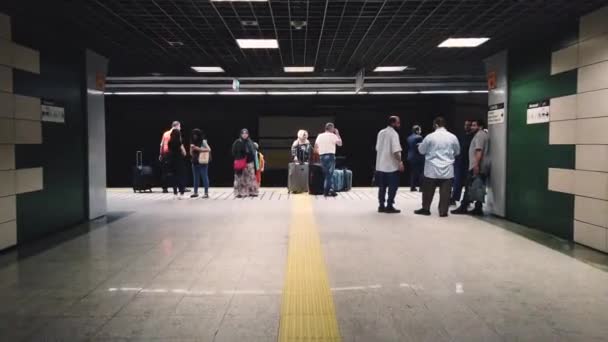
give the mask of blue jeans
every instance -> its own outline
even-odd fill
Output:
[[[399,184],[399,171],[391,172],[386,172],[376,171],[376,176],[375,178],[379,188],[378,196],[379,202],[379,206],[383,208],[386,207],[393,207],[395,199]],[[386,197],[387,191],[388,189],[388,200]]]
[[[335,168],[335,154],[326,154],[320,155],[320,159],[324,175],[325,182],[324,183],[324,194],[326,195],[330,193],[332,189],[332,179]]]
[[[194,194],[198,194],[198,190],[200,179],[202,178],[204,189],[204,193],[207,194],[209,186],[208,169],[208,164],[192,164],[193,178]]]

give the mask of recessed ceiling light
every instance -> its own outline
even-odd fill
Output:
[[[268,2],[268,0],[211,0],[211,2]]]
[[[219,73],[224,72],[224,69],[220,67],[216,66],[192,66],[191,68],[195,71],[201,73]]]
[[[287,66],[283,68],[285,72],[291,72],[295,73],[300,72],[314,72],[314,66]]]
[[[167,41],[168,44],[173,47],[180,47],[184,46],[184,43],[180,41]]]
[[[293,20],[295,21],[291,21],[290,23],[293,28],[297,30],[301,30],[303,28],[307,26],[307,22],[302,20]]]
[[[409,67],[405,66],[378,66],[372,71],[375,72],[400,72],[405,70]]]
[[[443,48],[460,48],[458,47],[466,48],[470,48],[479,46],[488,41],[491,38],[449,38],[440,44],[438,47]]]
[[[246,27],[255,27],[259,26],[259,25],[258,21],[254,20],[244,20],[240,22],[242,23],[241,24]]]
[[[237,39],[237,43],[241,49],[274,49],[278,48],[278,41],[275,39]]]

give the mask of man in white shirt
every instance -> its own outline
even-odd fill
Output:
[[[325,179],[324,186],[324,196],[329,196],[333,197],[337,196],[336,192],[332,190],[332,179],[335,167],[335,162],[336,146],[342,146],[342,140],[337,129],[332,122],[325,125],[325,132],[318,135],[315,141],[315,150],[318,152],[323,170]]]
[[[399,185],[399,172],[404,172],[404,165],[402,159],[402,149],[397,131],[400,127],[400,119],[396,116],[391,116],[388,121],[388,126],[380,131],[377,136],[376,149],[377,153],[376,160],[376,172],[375,179],[379,189],[378,197],[379,201],[378,212],[385,213],[400,213],[400,210],[394,208],[394,201]],[[386,198],[388,188],[388,201]]]
[[[439,211],[440,217],[447,217],[448,213],[451,191],[452,181],[454,177],[454,164],[456,156],[460,154],[460,146],[457,137],[445,129],[445,118],[439,117],[434,120],[435,132],[427,136],[419,146],[419,152],[425,156],[425,160],[423,188],[422,209],[416,210],[415,214],[428,216],[431,214],[430,208],[435,192],[436,187],[440,186],[440,194]]]

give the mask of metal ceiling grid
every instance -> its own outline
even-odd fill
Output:
[[[529,0],[274,0],[263,2],[213,2],[208,0],[54,0],[58,15],[79,25],[94,49],[112,59],[111,73],[115,75],[131,75],[157,73],[176,75],[193,75],[190,65],[223,66],[228,76],[284,76],[283,66],[315,66],[315,75],[352,75],[363,67],[370,73],[378,65],[410,65],[417,69],[410,72],[418,75],[483,74],[481,59],[503,48],[517,46],[521,40],[529,36],[543,37],[557,30],[569,20],[607,4],[608,0]],[[491,40],[477,49],[440,49],[436,46],[450,36],[489,36]],[[238,38],[259,38],[278,39],[280,49],[262,50],[240,49],[234,41]]]

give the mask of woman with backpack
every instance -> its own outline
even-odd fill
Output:
[[[208,191],[209,187],[208,168],[210,161],[211,149],[203,133],[200,129],[197,128],[192,130],[191,137],[190,154],[192,158],[192,168],[194,192],[190,197],[193,198],[197,198],[199,185],[201,178],[204,189],[203,199],[209,198]]]

